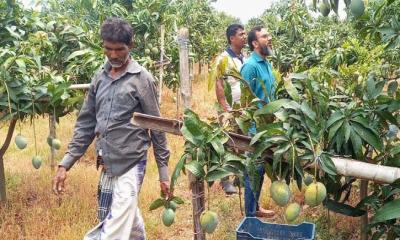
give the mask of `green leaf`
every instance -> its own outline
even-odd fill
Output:
[[[379,136],[370,129],[368,128],[366,128],[360,124],[352,121],[351,123],[352,129],[354,129],[361,138],[366,142],[378,150],[381,151],[383,150],[383,143]]]
[[[205,172],[202,163],[201,165],[198,161],[192,160],[192,161],[186,164],[185,167],[186,169],[192,173],[192,174],[198,178],[203,178],[205,176]]]
[[[380,222],[384,222],[388,220],[400,218],[400,199],[397,199],[387,203],[382,207],[377,210],[374,216],[371,220],[371,224],[379,223]]]
[[[265,130],[260,132],[259,132],[255,135],[254,136],[251,140],[250,145],[252,145],[258,141],[264,134],[268,132],[269,131]]]
[[[343,125],[344,131],[344,144],[346,144],[349,140],[351,131],[351,127],[349,123],[347,122],[349,121],[345,121]]]
[[[232,91],[230,83],[226,82],[228,81],[223,81],[224,92],[225,98],[228,104],[231,106],[233,105],[232,95]]]
[[[248,133],[248,131],[251,126],[251,121],[249,120],[244,120],[240,118],[235,118],[235,122],[236,122],[240,129],[243,133]]]
[[[212,142],[211,140],[211,144],[214,149],[217,153],[217,154],[221,156],[224,155],[225,151],[225,149],[221,141],[217,138],[215,138]]]
[[[170,188],[173,189],[174,189],[175,183],[176,185],[177,180],[180,175],[180,173],[183,169],[186,162],[186,160],[188,156],[187,152],[186,154],[183,154],[180,159],[175,166],[175,168],[171,176],[171,181]]]
[[[233,166],[237,169],[243,173],[245,170],[245,166],[241,161],[231,160],[232,161],[227,161],[226,164]]]
[[[389,84],[387,89],[388,95],[393,97],[397,90],[398,86],[398,85],[397,81],[391,81]]]
[[[175,196],[169,201],[172,201],[178,204],[184,204],[184,201],[180,198],[176,196]]]
[[[70,60],[79,56],[81,56],[90,52],[92,51],[89,49],[82,49],[84,50],[79,50],[72,53],[67,57],[66,61],[70,61]]]
[[[322,170],[331,175],[337,175],[337,171],[335,166],[332,160],[329,155],[325,154],[321,154],[319,162],[321,166]]]
[[[201,145],[205,138],[203,134],[203,132],[201,128],[201,122],[198,117],[195,113],[187,109],[185,111],[185,115],[183,125],[181,129],[181,132],[184,138],[192,143],[197,146]]]
[[[330,140],[334,139],[333,138],[336,134],[339,129],[342,125],[344,121],[345,120],[340,120],[338,121],[337,121],[330,127],[329,132],[328,139]]]
[[[355,131],[352,127],[351,129],[350,140],[351,140],[354,154],[355,154],[357,159],[360,160],[362,160],[363,156],[362,149],[362,141],[360,137]]]
[[[284,85],[286,90],[291,98],[296,101],[300,101],[300,96],[297,90],[290,79],[286,79],[288,80],[284,80]]]
[[[316,115],[314,111],[310,108],[308,104],[304,101],[301,105],[301,110],[306,116],[315,121],[316,117]]]
[[[149,208],[150,211],[154,210],[164,205],[166,201],[166,200],[162,198],[159,198],[157,199],[151,203],[150,207]]]
[[[280,99],[269,103],[262,108],[258,110],[254,113],[254,116],[262,115],[267,114],[272,114],[279,110],[280,108],[285,106],[287,104],[291,102],[291,100],[287,99]]]
[[[336,202],[328,198],[324,204],[328,209],[334,212],[342,214],[348,216],[355,217],[359,217],[364,215],[365,214],[365,210],[359,209],[343,203]]]
[[[220,179],[230,175],[232,175],[232,173],[227,171],[222,168],[219,168],[208,172],[206,177],[206,181],[211,182],[213,182]]]
[[[330,117],[327,122],[327,126],[326,127],[328,128],[333,124],[338,121],[344,118],[345,117],[341,111],[337,111],[333,113]]]

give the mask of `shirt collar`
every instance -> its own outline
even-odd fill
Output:
[[[238,58],[243,64],[243,55],[242,53],[238,55],[230,48],[232,47],[228,47],[226,50],[227,53],[233,58]]]
[[[123,74],[121,74],[121,76],[125,75],[127,72],[132,74],[139,73],[141,71],[141,67],[137,62],[132,59],[130,59],[130,61],[125,70]],[[108,74],[111,69],[111,66],[108,61],[107,61],[104,66],[104,69],[107,74]]]
[[[253,51],[252,54],[251,54],[254,59],[258,62],[265,62],[265,59],[260,56],[257,52]]]

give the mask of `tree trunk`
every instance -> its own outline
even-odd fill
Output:
[[[4,161],[4,155],[10,144],[13,134],[16,125],[17,119],[11,119],[6,138],[0,150],[0,202],[4,202],[7,200],[6,195],[6,182],[5,178]]]

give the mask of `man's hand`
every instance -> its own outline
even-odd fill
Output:
[[[57,195],[63,192],[64,190],[64,184],[66,177],[66,168],[61,166],[60,165],[53,180],[53,192]]]
[[[160,187],[162,192],[166,197],[168,199],[172,198],[173,194],[170,191],[170,182],[168,181],[160,181]]]

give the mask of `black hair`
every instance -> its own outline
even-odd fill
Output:
[[[101,27],[101,37],[103,41],[107,41],[117,43],[123,43],[127,45],[128,45],[132,44],[133,34],[133,30],[129,23],[122,19],[115,17],[111,17],[106,19],[103,23]]]
[[[252,42],[257,40],[256,32],[259,32],[265,27],[261,26],[257,26],[253,28],[252,28],[250,32],[248,34],[248,44],[251,51],[255,50],[254,49],[254,47],[252,43]]]
[[[235,36],[235,35],[239,29],[244,30],[244,27],[240,24],[233,24],[229,25],[226,31],[226,35],[228,43],[229,45],[231,42],[230,37]]]

